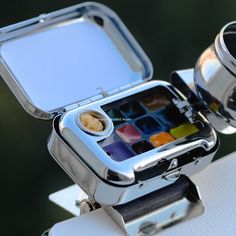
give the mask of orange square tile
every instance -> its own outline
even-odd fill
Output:
[[[166,132],[162,132],[151,136],[150,138],[150,142],[151,142],[153,146],[158,147],[162,146],[163,145],[171,142],[175,140],[175,138],[173,136]]]

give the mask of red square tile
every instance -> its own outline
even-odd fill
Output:
[[[125,142],[127,143],[131,143],[136,141],[141,138],[141,135],[139,131],[133,126],[128,124],[129,125],[125,125],[118,128],[116,130],[117,135]]]

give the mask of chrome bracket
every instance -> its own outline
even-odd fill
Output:
[[[124,232],[127,235],[132,236],[153,235],[164,229],[191,218],[198,216],[204,212],[204,208],[197,188],[191,180],[184,176],[181,176],[178,181],[166,187],[123,205],[113,206],[101,206],[105,211]]]
[[[74,185],[50,195],[50,200],[75,215],[79,216],[95,210],[101,207],[107,215],[123,230],[126,235],[133,236],[151,235],[171,226],[202,214],[204,210],[199,192],[195,184],[186,176],[179,176],[176,171],[171,173],[171,176],[166,176],[162,178],[172,178],[177,177],[175,182],[167,186],[149,194],[122,205],[112,206],[108,206],[100,205],[90,197],[85,194],[78,186]],[[176,161],[173,161],[172,165],[176,165]],[[41,236],[46,236],[48,232],[46,232]]]
[[[181,100],[174,98],[172,100],[173,102],[179,110],[181,114],[184,114],[188,120],[189,120],[191,124],[192,123],[194,122],[194,111],[192,107],[188,101],[186,100],[181,101]]]

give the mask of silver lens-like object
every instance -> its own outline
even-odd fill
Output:
[[[222,133],[229,134],[236,132],[236,22],[232,22],[223,27],[217,36],[213,45],[212,45],[203,52],[196,65],[194,74],[195,84],[197,94],[207,107],[209,111],[207,117],[214,127],[215,128]]]

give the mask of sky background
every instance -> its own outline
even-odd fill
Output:
[[[47,141],[51,128],[51,121],[41,121],[29,116],[18,103],[4,82],[0,79],[0,115],[0,134],[1,178],[1,235],[22,235],[26,236],[39,235],[54,224],[72,216],[48,201],[48,195],[73,183],[53,160],[47,150]],[[97,1],[108,5],[119,15],[150,58],[154,67],[154,78],[168,81],[170,72],[176,70],[194,67],[198,58],[205,48],[212,44],[216,35],[225,24],[236,19],[236,1],[230,0],[221,1],[185,0],[180,1],[168,0],[151,0],[147,1],[131,0]],[[69,0],[37,1],[27,0],[1,0],[0,15],[0,27],[34,17],[42,13],[46,13],[82,2]],[[227,136],[221,135],[221,146],[216,158],[220,158],[236,149],[235,135]]]

